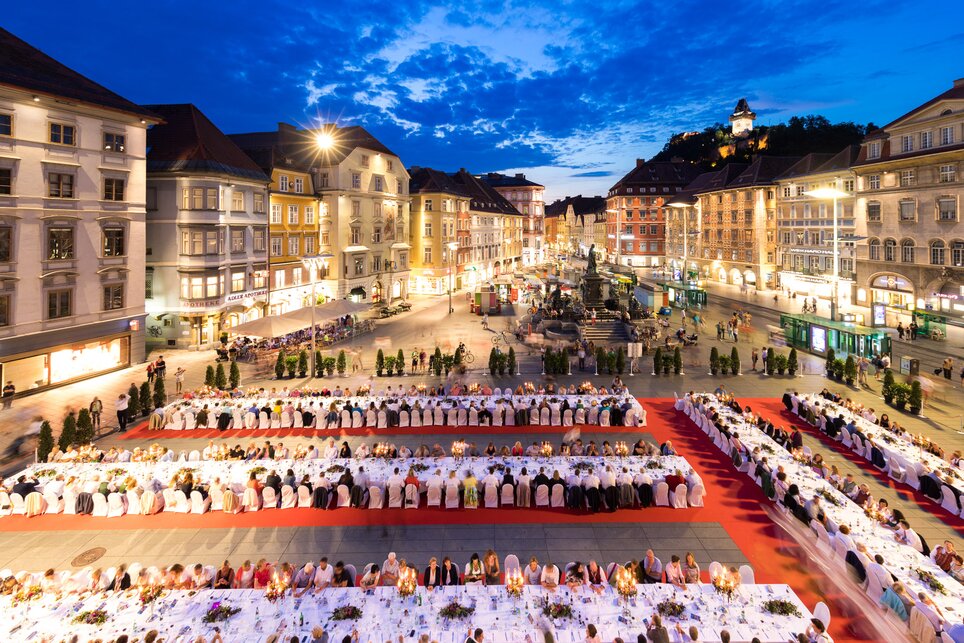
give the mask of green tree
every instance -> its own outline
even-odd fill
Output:
[[[275,367],[275,374],[277,379],[283,379],[286,368],[285,366],[286,362],[286,357],[285,353],[283,349],[278,351]]]
[[[84,445],[93,442],[94,436],[94,429],[90,411],[86,408],[81,408],[78,413],[77,418],[77,423],[75,436],[78,443]]]
[[[673,368],[674,374],[679,375],[682,371],[682,358],[680,349],[678,346],[674,348],[673,357]]]
[[[443,356],[439,347],[436,347],[434,353],[433,368],[436,377],[441,376],[442,370],[444,365],[443,362]]]
[[[887,403],[889,403],[893,396],[893,389],[895,385],[895,379],[893,373],[890,369],[886,369],[884,375],[881,393]]]
[[[215,372],[214,381],[214,385],[217,389],[222,390],[227,387],[227,380],[225,371],[222,363],[218,362]]]
[[[324,368],[326,373],[329,378],[333,376],[336,366],[336,360],[333,356],[328,356],[324,358]]]
[[[616,355],[616,369],[619,374],[621,374],[624,372],[626,363],[626,358],[624,349],[620,346],[617,350]]]
[[[339,375],[344,375],[346,371],[347,367],[347,358],[346,354],[344,350],[340,350],[337,357],[336,367]]]
[[[910,412],[914,414],[919,414],[922,408],[922,387],[920,381],[916,380],[912,382],[911,387],[910,394],[908,398],[908,404]]]
[[[766,371],[768,375],[774,374],[776,353],[775,349],[771,347],[767,353],[767,357],[765,365]]]
[[[547,346],[544,351],[543,356],[543,369],[544,373],[549,374],[553,374],[554,370],[553,356],[553,352],[551,348]]]
[[[653,361],[653,374],[659,374],[662,369],[663,361],[663,354],[661,348],[657,347],[654,354]]]
[[[216,382],[215,377],[215,371],[213,365],[208,365],[205,371],[205,375],[204,384],[208,387],[214,387]]]
[[[825,365],[826,363],[826,371],[828,375],[832,374],[834,369],[833,365],[835,361],[835,353],[832,348],[827,350]]]
[[[385,366],[385,357],[382,349],[379,348],[376,355],[375,365],[376,371],[377,376],[382,376]],[[438,349],[435,350],[438,352]]]
[[[496,372],[498,368],[498,356],[495,346],[490,351],[488,363],[489,370],[491,376],[495,376]]]
[[[64,419],[61,434],[58,443],[61,451],[66,451],[68,448],[76,443],[76,419],[72,413],[68,413]]]
[[[603,374],[604,369],[606,364],[606,353],[605,349],[601,347],[597,347],[596,352],[596,368],[597,374]]]
[[[736,375],[740,373],[740,366],[741,366],[739,354],[736,346],[733,346],[731,350],[730,359],[730,367],[732,375]]]
[[[614,351],[610,350],[607,353],[607,370],[609,375],[614,375],[616,370],[616,356]]]
[[[52,432],[52,428],[49,421],[43,420],[38,438],[38,462],[46,462],[48,457],[54,446],[54,442]]]
[[[320,350],[315,350],[315,377],[322,377],[324,374],[324,363],[325,363]]]
[[[398,375],[404,375],[404,371],[406,362],[403,350],[399,347],[396,357],[396,371]]]
[[[517,366],[516,355],[513,348],[511,346],[508,351],[507,360],[507,370],[509,371],[509,375],[515,375],[517,371]]]
[[[166,394],[164,380],[156,377],[154,385],[154,391],[153,396],[154,408],[163,407],[166,403]]]
[[[794,376],[796,371],[798,370],[798,357],[797,352],[795,348],[791,348],[789,354],[787,368],[790,376]]]
[[[309,365],[309,353],[303,349],[299,351],[298,359],[299,357],[298,366],[299,377],[306,377],[308,373]]]
[[[719,352],[716,346],[711,348],[709,361],[711,374],[716,376],[719,366]]]
[[[145,380],[140,386],[138,398],[141,411],[143,415],[147,415],[152,407],[152,397],[150,383]],[[135,396],[130,396],[131,400],[133,400]]]
[[[239,387],[241,379],[240,369],[236,361],[232,361],[230,366],[229,379],[229,384],[231,389],[236,389]]]
[[[139,398],[137,386],[133,382],[127,391],[128,399],[128,412],[129,418],[133,419],[139,412],[153,408],[149,404],[143,404]]]
[[[289,355],[285,357],[285,369],[289,378],[294,378],[298,365],[298,355]]]
[[[855,361],[853,355],[848,355],[844,367],[844,375],[848,384],[852,384],[856,380],[857,374],[856,362]]]
[[[461,365],[463,361],[463,351],[459,348],[457,348],[453,356],[453,365]]]

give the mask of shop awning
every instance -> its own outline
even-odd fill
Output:
[[[347,253],[366,252],[370,250],[368,247],[361,245],[353,245],[345,248],[343,252]]]
[[[623,275],[619,274],[615,274],[612,278],[614,280],[621,283],[628,284],[632,284],[632,279]]]
[[[297,321],[275,315],[265,317],[241,324],[229,329],[230,332],[237,335],[246,335],[267,338],[280,337],[301,330],[309,324],[303,324]]]
[[[314,307],[314,318],[316,324],[340,318],[346,315],[361,313],[370,308],[369,304],[352,302],[343,300],[333,300]],[[282,318],[298,322],[307,327],[311,324],[312,312],[312,307],[305,307],[285,313]],[[360,294],[364,295],[364,289]],[[352,294],[355,294],[353,289]]]

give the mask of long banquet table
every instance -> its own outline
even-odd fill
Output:
[[[736,641],[748,641],[755,636],[764,642],[783,643],[806,629],[812,614],[787,585],[741,585],[729,602],[710,585],[691,585],[683,592],[669,585],[639,585],[637,597],[625,601],[608,586],[600,596],[584,587],[572,593],[564,586],[552,593],[538,586],[526,586],[520,599],[510,597],[503,586],[466,586],[441,588],[430,592],[420,586],[413,597],[401,598],[394,587],[378,588],[367,593],[359,589],[328,589],[318,594],[295,599],[289,594],[272,605],[261,590],[168,591],[151,606],[141,606],[136,592],[59,600],[45,597],[9,608],[10,598],[0,598],[10,617],[0,621],[0,637],[7,641],[32,641],[51,634],[76,633],[82,642],[94,639],[111,640],[122,634],[135,635],[156,629],[167,642],[192,641],[199,635],[210,637],[218,626],[224,640],[262,643],[276,632],[284,633],[280,640],[309,635],[314,626],[324,626],[332,641],[339,641],[357,628],[361,643],[403,640],[414,643],[423,632],[442,643],[463,643],[468,627],[483,627],[486,642],[505,643],[542,642],[544,629],[552,629],[558,642],[571,643],[584,642],[586,624],[595,623],[603,640],[610,641],[619,636],[628,642],[647,629],[644,619],[651,619],[659,603],[669,598],[685,606],[680,618],[663,618],[669,628],[697,626],[703,642],[720,641],[720,630],[728,630]],[[243,609],[239,614],[217,624],[204,624],[201,619],[215,602]],[[541,615],[547,595],[552,602],[570,603],[574,617],[551,621]],[[776,616],[765,611],[761,605],[774,598],[795,604],[800,616]],[[109,613],[108,622],[98,626],[72,623],[72,619],[83,611],[100,609]],[[439,611],[453,600],[476,611],[467,619],[443,619]],[[334,609],[349,605],[362,609],[358,621],[331,621]]]

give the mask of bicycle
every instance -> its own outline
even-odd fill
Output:
[[[511,342],[511,335],[505,331],[501,331],[492,336],[492,343],[497,346],[503,343],[507,345]]]

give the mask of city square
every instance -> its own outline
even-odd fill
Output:
[[[539,41],[554,22],[533,4],[530,23],[521,28],[507,5],[499,16],[438,5],[389,16],[345,15],[364,48],[394,19],[401,41],[300,78],[288,94],[245,94],[246,70],[209,89],[168,77],[147,88],[94,59],[112,55],[82,42],[68,47],[32,28],[36,15],[0,31],[0,474],[0,637],[10,641],[506,642],[725,641],[964,641],[964,560],[955,548],[964,534],[964,303],[964,238],[958,223],[964,155],[964,79],[949,67],[900,92],[857,79],[833,104],[815,89],[801,99],[775,84],[720,81],[702,109],[675,113],[656,129],[650,112],[622,149],[576,161],[571,138],[533,144],[542,134],[492,114],[458,124],[434,101],[478,80],[480,97],[497,81],[469,78],[469,69],[517,67],[509,85],[523,87],[590,55]],[[437,89],[418,74],[445,47],[442,66],[456,75]],[[574,44],[592,21],[566,6],[562,28]],[[295,47],[282,56],[260,41],[266,60],[306,64],[311,55]],[[593,20],[616,29],[628,9],[605,6]],[[260,7],[240,21],[271,20]],[[475,46],[469,63],[454,50]],[[163,14],[151,33],[176,19]]]

